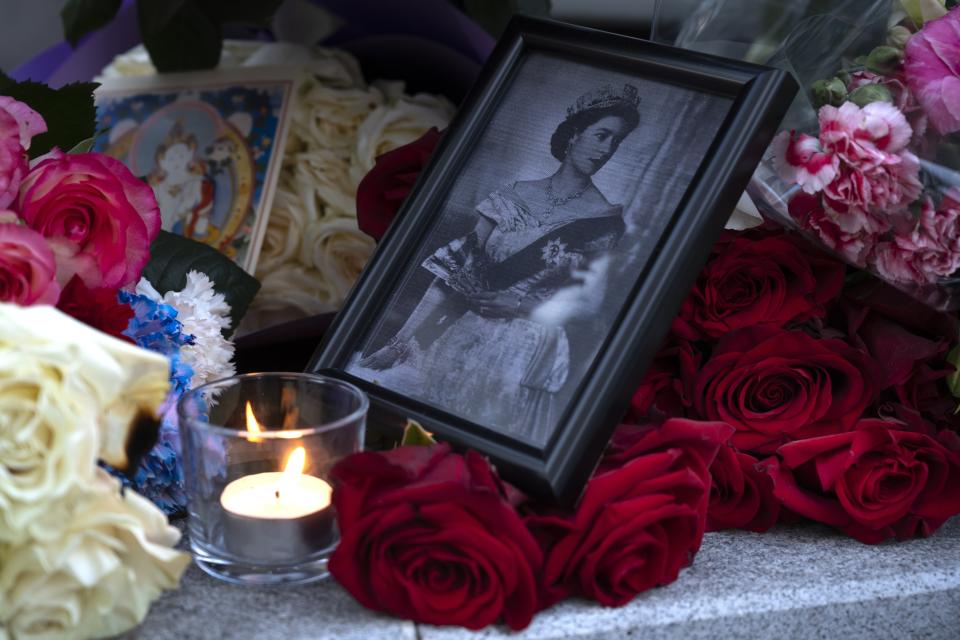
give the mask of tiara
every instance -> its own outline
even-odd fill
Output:
[[[567,108],[567,118],[586,110],[611,107],[622,103],[626,103],[636,109],[640,100],[637,87],[629,84],[624,84],[622,90],[618,90],[609,85],[602,86],[598,91],[585,93],[578,98],[575,104]]]

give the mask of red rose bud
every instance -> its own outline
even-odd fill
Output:
[[[383,154],[378,157],[374,166],[359,183],[357,193],[357,213],[359,229],[379,241],[386,232],[439,141],[442,135],[436,128],[431,128],[422,136],[413,142]]]
[[[88,289],[79,276],[74,275],[62,291],[57,308],[76,319],[92,327],[116,338],[132,343],[133,339],[123,335],[135,313],[129,305],[118,302],[118,290],[106,288]]]
[[[870,419],[860,421],[851,432],[793,442],[778,449],[777,456],[765,462],[774,483],[774,491],[785,507],[808,518],[833,526],[864,543],[875,544],[892,537],[902,540],[914,537],[931,535],[949,518],[960,513],[960,454],[948,447],[956,446],[954,434],[934,435],[932,428],[927,434],[903,430],[897,423]]]
[[[529,516],[528,523],[546,549],[542,583],[542,606],[548,606],[574,593],[596,600],[606,606],[622,606],[640,592],[676,580],[681,568],[689,564],[702,543],[710,484],[709,467],[720,446],[732,431],[727,425],[676,419],[661,424],[641,427],[623,426],[615,436],[610,452],[588,484],[574,515],[547,513]]]
[[[850,430],[874,398],[874,387],[869,372],[874,365],[868,356],[837,339],[816,339],[802,332],[758,328],[741,330],[721,339],[711,357],[696,377],[695,408],[706,419],[725,421],[737,430],[730,442],[740,450],[762,453],[773,453],[777,447],[786,442]]]
[[[776,522],[780,511],[780,505],[773,493],[773,481],[758,465],[758,460],[748,454],[737,451],[729,446],[722,446],[710,469],[712,484],[707,519],[707,531],[717,531],[727,529],[743,529],[756,532],[768,531]]]
[[[771,236],[755,239],[748,236],[741,236],[724,246],[723,250],[706,265],[682,307],[676,323],[681,327],[677,332],[692,339],[707,337],[716,338],[745,327],[768,326],[778,328],[825,314],[824,304],[837,297],[843,287],[845,268],[841,262],[800,249],[799,241],[783,236]]]
[[[473,451],[463,456],[451,453],[447,444],[401,447],[388,452],[360,452],[341,461],[332,472],[335,483],[334,501],[342,538],[328,565],[332,576],[364,606],[418,622],[480,629],[501,619],[513,630],[527,627],[537,607],[537,577],[542,561],[540,549],[514,508],[508,503],[501,483],[486,460]]]

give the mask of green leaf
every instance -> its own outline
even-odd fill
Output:
[[[90,152],[93,148],[95,142],[96,136],[94,136],[81,141],[72,148],[67,152],[72,154],[81,153],[86,153]]]
[[[514,14],[523,14],[542,17],[548,17],[551,7],[551,0],[459,0],[464,12],[479,24],[494,37],[499,37],[505,29]]]
[[[74,48],[83,36],[104,27],[113,20],[121,6],[123,0],[68,0],[61,11],[61,20],[63,25],[65,38]]]
[[[900,3],[916,27],[922,27],[925,23],[937,18],[941,17],[947,13],[947,9],[945,5],[945,0],[900,0]]]
[[[197,0],[138,0],[137,4],[139,25],[144,44],[157,71],[164,72],[210,69],[218,65],[222,48],[222,34],[221,23],[214,17],[207,14]]]
[[[436,443],[431,434],[424,429],[418,422],[408,419],[403,435],[401,442],[401,446],[428,446]]]
[[[958,345],[947,355],[947,361],[952,364],[953,364],[956,370],[946,378],[947,384],[951,394],[955,397],[960,398],[960,345]]]
[[[231,327],[225,334],[229,336],[239,323],[260,287],[260,282],[244,271],[226,256],[208,245],[162,230],[151,246],[151,258],[141,274],[162,294],[171,291],[181,291],[186,285],[186,276],[189,271],[198,271],[204,273],[213,281],[215,290],[223,294],[231,309]]]
[[[48,131],[33,138],[29,152],[30,158],[35,158],[48,152],[54,147],[62,149],[71,149],[94,134],[96,129],[96,112],[92,94],[98,83],[78,83],[67,85],[59,89],[53,89],[41,83],[31,81],[17,82],[0,72],[0,95],[6,95],[25,103],[40,114],[46,123]]]

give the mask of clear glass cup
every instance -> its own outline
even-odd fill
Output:
[[[185,486],[188,500],[188,536],[195,561],[205,572],[229,582],[262,585],[307,583],[327,577],[327,560],[339,538],[331,498],[330,471],[339,460],[362,449],[368,400],[364,393],[351,384],[318,375],[298,373],[259,373],[236,376],[208,383],[186,393],[178,404],[183,450]]]

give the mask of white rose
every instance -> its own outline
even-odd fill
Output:
[[[68,504],[57,512],[58,518],[42,541],[29,541],[0,550],[0,626],[18,640],[71,637],[80,638],[112,636],[126,631],[142,622],[152,602],[166,589],[175,588],[189,561],[189,555],[172,549],[180,537],[179,531],[168,524],[163,514],[147,500],[129,489],[121,495],[119,483],[100,469],[89,486],[79,489]]]
[[[454,107],[446,98],[421,93],[414,96],[401,96],[391,103],[382,105],[373,110],[360,126],[357,132],[356,143],[351,160],[351,175],[356,185],[373,168],[376,158],[380,155],[416,140],[432,127],[443,129],[449,124],[454,112]]]
[[[300,257],[302,262],[312,264],[324,277],[331,286],[338,304],[342,303],[375,249],[374,241],[358,229],[356,218],[329,217],[309,224],[303,240]]]
[[[119,468],[127,467],[126,445],[139,429],[150,430],[155,427],[158,409],[169,388],[169,364],[166,358],[106,335],[48,306],[24,307],[0,303],[0,543],[21,540],[48,515],[49,504],[69,494],[75,486],[89,481],[98,457]]]

